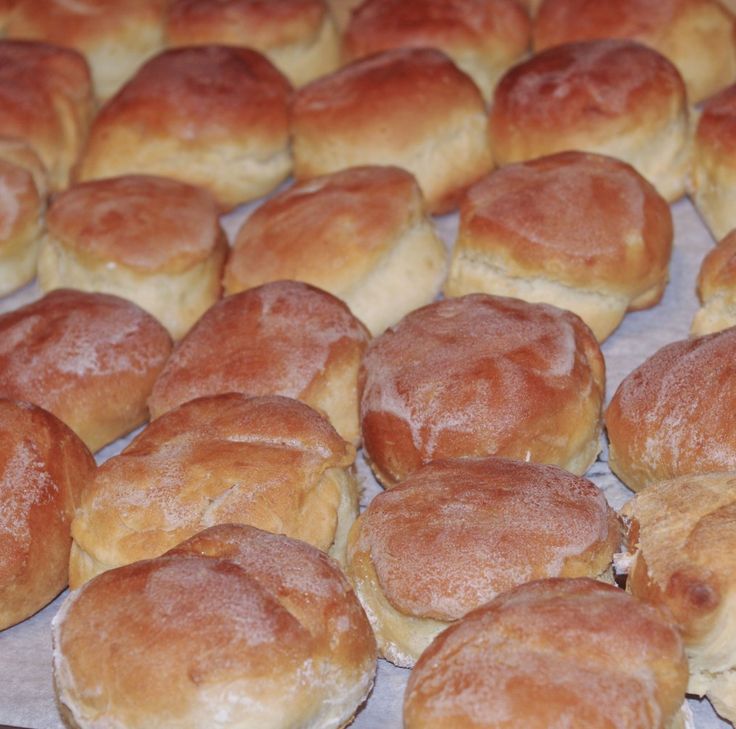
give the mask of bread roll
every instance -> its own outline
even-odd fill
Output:
[[[0,316],[0,397],[32,402],[50,411],[74,430],[93,452],[145,422],[148,414],[146,399],[171,350],[171,340],[166,331],[154,318],[132,303],[114,296],[61,289],[50,293],[41,299]]]
[[[689,123],[687,99],[682,78],[673,64],[657,52],[634,42],[622,40],[599,40],[557,46],[540,53],[512,68],[499,82],[489,116],[495,162],[502,165],[573,149],[608,155],[628,163],[653,184],[666,200],[674,201],[684,194],[689,160]]]
[[[673,238],[672,217],[666,201],[630,166],[609,157],[570,151],[500,168],[472,186],[462,201],[459,230],[445,291],[451,297],[474,292],[485,292],[552,304],[580,315],[601,342],[617,327],[627,310],[645,309],[658,303],[666,285]]]
[[[85,139],[93,110],[93,100],[90,72],[84,57],[76,51],[38,42],[2,40],[0,44],[0,135],[25,141],[40,158],[48,173],[51,187],[55,190],[67,187],[71,166],[76,162]]]
[[[353,10],[359,6],[363,0],[326,0],[338,30],[342,34],[349,22]]]
[[[55,197],[47,215],[48,230],[38,265],[39,286],[45,291],[57,288],[70,288],[114,294],[131,300],[156,317],[176,339],[182,337],[200,316],[219,298],[221,273],[228,246],[219,222],[217,204],[207,191],[161,177],[132,175],[78,184]]]
[[[404,726],[408,729],[454,729],[461,726],[476,729],[546,729],[565,726],[598,729],[623,726],[629,729],[673,729],[687,683],[687,665],[679,633],[662,612],[639,601],[615,587],[588,579],[564,580],[558,579],[532,582],[506,592],[443,632],[423,655],[410,676],[404,700]]]
[[[354,59],[393,48],[416,47],[435,47],[446,53],[456,65],[473,79],[487,102],[492,98],[494,88],[501,75],[527,52],[530,44],[531,25],[527,15],[514,0],[384,0],[365,0],[352,14],[343,38],[343,45],[348,59]]]
[[[249,47],[262,52],[296,87],[335,70],[340,64],[340,45],[336,26],[325,0],[273,0],[266,2],[259,0],[172,0],[167,9],[166,32],[168,44],[178,46],[209,44],[226,44]]]
[[[682,74],[691,103],[697,103],[736,80],[736,21],[719,0],[583,0],[543,0],[534,24],[534,47],[538,51],[563,43],[604,38],[626,38],[636,40],[653,48],[671,60]]]
[[[605,420],[609,441],[609,466],[630,489],[637,491],[654,482],[686,475],[736,469],[736,428],[734,424],[736,409],[736,327],[719,333],[672,343],[662,348],[626,377],[617,390],[606,411]]]
[[[28,403],[0,399],[0,630],[22,621],[50,602],[67,584],[69,551],[71,543],[70,524],[83,487],[93,476],[95,465],[93,458],[79,438],[64,424],[45,410]]]
[[[361,421],[365,451],[377,476],[384,485],[391,486],[428,461],[441,458],[492,455],[559,465],[574,473],[583,474],[599,452],[600,411],[604,387],[604,360],[591,330],[575,315],[548,305],[528,303],[515,299],[476,294],[433,303],[411,313],[371,343],[361,366]]]
[[[302,542],[241,525],[222,525],[206,530],[161,557],[105,572],[70,595],[53,621],[55,686],[69,725],[86,729],[102,725],[141,729],[220,727],[224,729],[286,729],[297,726],[336,729],[347,724],[370,690],[375,672],[375,644],[367,619],[349,585],[334,562],[318,550]]]
[[[353,527],[349,535],[347,572],[374,628],[381,654],[397,665],[412,666],[435,636],[450,624],[507,589],[529,580],[557,576],[588,576],[611,580],[611,560],[620,543],[620,525],[601,492],[591,482],[554,467],[494,458],[436,460],[415,471],[394,488],[375,497]]]
[[[622,514],[632,522],[629,538],[633,561],[629,569],[627,589],[641,599],[669,610],[674,617],[683,636],[690,669],[688,693],[707,695],[720,715],[732,722],[736,719],[736,585],[733,578],[736,573],[736,472],[686,476],[653,484],[625,505]]]
[[[90,65],[97,97],[104,100],[113,95],[134,73],[143,62],[163,48],[163,14],[166,0],[86,0],[71,2],[67,0],[21,0],[5,26],[5,33],[8,38],[38,40],[76,49],[86,56]]]
[[[702,262],[697,281],[697,290],[702,306],[696,313],[691,326],[691,333],[698,336],[722,330],[736,325],[736,230],[732,232],[707,254]]]
[[[289,279],[304,281],[328,291],[346,302],[352,311],[374,334],[381,332],[408,312],[434,300],[446,272],[446,250],[425,210],[424,200],[412,174],[398,168],[373,166],[353,168],[296,184],[265,202],[245,222],[238,233],[224,274],[225,293],[230,294],[274,280]]]
[[[736,183],[736,85],[732,85],[705,103],[695,133],[690,180],[690,193],[699,213],[717,240],[723,238],[736,226],[736,194],[734,190]]]
[[[492,166],[484,104],[476,85],[440,51],[426,48],[412,48],[388,51],[355,61],[332,74],[312,82],[295,93],[292,109],[292,137],[295,179],[303,180],[354,166],[372,164],[401,166],[414,174],[425,196],[430,213],[447,212],[454,208],[463,189],[487,172]]]
[[[72,527],[73,543],[70,565],[70,585],[74,589],[101,572],[141,559],[154,558],[202,529],[220,523],[244,523],[301,539],[343,560],[347,533],[357,514],[357,485],[350,469],[356,456],[353,446],[343,441],[323,417],[299,401],[278,397],[249,398],[231,393],[193,400],[159,417],[119,454],[102,464],[76,513]]]
[[[156,381],[149,402],[153,419],[187,401],[201,396],[231,392],[241,392],[250,396],[277,394],[299,399],[325,414],[342,437],[356,445],[359,441],[357,379],[359,364],[369,339],[366,329],[350,312],[345,304],[329,294],[306,284],[280,280],[227,297],[210,308],[181,342]]]
[[[289,81],[264,57],[251,49],[226,46],[202,46],[168,50],[149,60],[97,114],[76,173],[76,180],[89,180],[134,173],[166,176],[209,189],[224,209],[268,193],[290,173],[291,165],[288,147],[289,135],[287,106],[290,89]]]

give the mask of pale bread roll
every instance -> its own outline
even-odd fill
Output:
[[[709,252],[702,261],[697,281],[697,290],[701,303],[700,309],[696,312],[691,327],[691,333],[698,336],[723,330],[736,325],[736,231],[732,231]]]
[[[269,199],[247,218],[238,233],[224,273],[225,294],[232,294],[270,281],[289,279],[304,281],[331,293],[346,302],[352,312],[376,335],[410,311],[432,301],[438,293],[446,272],[447,252],[425,208],[425,202],[414,177],[406,171],[396,167],[369,166],[353,168],[298,183]]]
[[[631,521],[629,548],[634,557],[628,572],[627,589],[641,599],[670,610],[683,636],[690,669],[688,692],[709,698],[720,715],[732,722],[736,719],[736,590],[733,577],[736,572],[736,472],[686,476],[653,484],[625,505],[622,515]]]
[[[411,667],[437,634],[472,610],[518,584],[543,577],[567,577],[588,576],[612,581],[611,560],[620,543],[620,526],[602,493],[591,482],[554,467],[495,458],[435,460],[414,472],[394,488],[375,497],[356,522],[349,535],[347,572],[374,628],[380,653],[394,664]]]
[[[341,439],[326,419],[299,401],[278,397],[249,398],[232,393],[192,400],[154,420],[127,448],[101,465],[76,512],[72,527],[73,543],[70,565],[70,584],[73,589],[103,571],[138,560],[155,557],[208,526],[223,523],[244,523],[305,541],[343,560],[347,533],[357,513],[358,489],[351,468],[355,458],[355,448]]]
[[[376,650],[368,622],[344,575],[327,555],[302,542],[241,525],[222,525],[206,530],[157,559],[139,562],[102,574],[71,594],[53,620],[55,686],[64,717],[71,726],[88,729],[102,725],[141,729],[200,729],[213,726],[236,729],[289,729],[297,726],[336,729],[347,724],[370,690],[375,672]]]

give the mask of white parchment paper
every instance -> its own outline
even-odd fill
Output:
[[[675,245],[671,269],[671,279],[661,304],[653,309],[628,315],[621,326],[603,345],[607,369],[607,401],[611,397],[623,377],[661,347],[670,342],[687,337],[692,317],[698,306],[695,291],[695,282],[701,260],[714,242],[687,199],[672,206],[675,228]],[[63,725],[56,706],[51,679],[51,655],[50,624],[63,596],[32,618],[19,625],[0,633],[0,723],[35,729],[62,729]],[[352,725],[356,729],[400,729],[402,698],[409,671],[380,660],[374,690]],[[607,453],[605,446],[600,458],[587,474],[605,493],[612,506],[618,509],[632,494],[611,474],[606,461]],[[688,701],[692,710],[696,729],[713,729],[732,726],[717,717],[707,700],[692,700]],[[40,296],[34,284],[11,296],[0,301],[0,312],[12,309]],[[364,506],[380,489],[360,458],[359,475],[364,488],[362,502]],[[449,246],[454,239],[457,223],[457,216],[446,216],[436,222]],[[228,233],[232,234],[252,206],[231,216],[224,222]],[[99,461],[121,450],[125,441],[120,441],[97,455]]]

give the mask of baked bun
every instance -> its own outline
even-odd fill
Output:
[[[130,299],[157,318],[175,339],[182,337],[192,325],[220,296],[220,280],[228,245],[218,220],[218,207],[208,191],[165,178],[132,175],[78,184],[55,197],[46,217],[48,230],[38,264],[39,285],[44,291],[66,287],[114,294]]]
[[[101,726],[124,726],[128,729],[198,729],[216,726],[222,729],[285,729],[299,726],[337,729],[347,724],[372,687],[377,652],[369,624],[348,582],[335,563],[322,552],[302,542],[242,525],[224,525],[205,530],[163,556],[105,572],[70,595],[53,621],[54,654],[53,661],[56,691],[71,725],[84,729]]]
[[[682,702],[687,681],[687,665],[679,633],[660,610],[642,603],[618,588],[588,579],[550,579],[524,584],[503,594],[446,630],[425,652],[411,674],[404,699],[404,726],[408,729],[447,729],[458,727],[484,729],[572,727],[646,729],[671,729]]]
[[[543,0],[516,0],[516,2],[524,8],[527,12],[530,17],[534,18],[538,12],[540,6]]]
[[[732,722],[736,719],[736,585],[733,578],[736,573],[736,472],[687,476],[651,485],[628,503],[621,512],[631,521],[630,548],[633,553],[626,588],[639,598],[669,610],[674,617],[683,636],[690,669],[689,693],[707,695],[722,716]]]
[[[692,167],[690,178],[690,193],[698,211],[716,239],[721,239],[736,227],[736,85],[733,85],[705,103],[697,125],[693,146]]]
[[[34,279],[43,225],[43,213],[46,201],[40,195],[32,174],[28,169],[7,161],[0,156],[0,295],[5,295]]]
[[[142,559],[156,557],[202,529],[220,523],[244,523],[300,539],[342,559],[348,531],[357,514],[357,487],[351,468],[355,458],[355,448],[341,439],[326,419],[299,401],[273,396],[254,399],[231,393],[193,400],[167,413],[149,425],[127,448],[101,465],[76,514],[72,528],[73,544],[70,565],[70,585],[74,589],[101,572]]]
[[[0,630],[22,621],[46,605],[66,586],[70,545],[70,525],[82,488],[92,477],[95,466],[92,456],[78,437],[58,419],[43,409],[26,403],[0,399]]]
[[[77,170],[77,180],[86,180],[137,173],[165,176],[209,189],[224,209],[268,193],[289,174],[291,164],[288,147],[289,135],[287,106],[290,90],[289,82],[265,57],[250,49],[224,46],[202,46],[169,50],[154,57],[100,110],[91,128],[89,139]]]
[[[347,58],[351,60],[389,49],[407,47],[435,47],[446,53],[458,67],[473,79],[486,101],[490,100],[499,77],[526,53],[530,44],[531,25],[528,16],[514,0],[384,0],[365,0],[352,14],[343,38],[343,45]]]
[[[56,190],[64,188],[68,183],[70,169],[77,159],[86,136],[93,109],[93,100],[90,72],[84,57],[76,51],[36,42],[2,40],[0,44],[0,135],[25,141],[40,158],[48,173],[51,187]]]
[[[8,38],[37,40],[73,48],[85,55],[90,65],[97,97],[105,100],[113,95],[144,61],[163,48],[163,13],[166,0],[85,0],[81,2],[70,2],[66,0],[22,0],[10,17],[4,32]]]
[[[432,301],[438,292],[446,272],[447,253],[426,212],[422,194],[413,176],[400,168],[375,166],[353,168],[296,184],[263,204],[246,220],[237,235],[224,275],[225,293],[229,294],[279,279],[301,280],[323,289],[344,300],[355,315],[374,333],[379,333],[410,311]]]
[[[299,282],[281,281],[267,284],[225,298],[210,308],[180,343],[156,382],[149,400],[152,419],[183,403],[198,397],[229,392],[240,392],[250,396],[276,394],[298,399],[326,414],[339,434],[356,445],[359,440],[357,379],[359,364],[369,339],[367,330],[350,312],[345,304],[328,293]]]
[[[434,461],[419,469],[394,488],[375,497],[356,522],[349,535],[347,572],[373,626],[382,656],[401,666],[412,666],[434,637],[451,623],[515,585],[535,579],[557,576],[571,577],[586,576],[612,579],[610,565],[621,540],[618,520],[600,490],[591,482],[555,467],[494,458]]]
[[[672,202],[684,193],[689,157],[689,116],[684,84],[674,65],[657,52],[637,43],[623,40],[602,40],[564,45],[549,49],[512,68],[498,84],[490,114],[490,122],[495,160],[500,166],[566,150],[575,149],[609,155],[630,164],[653,184],[665,199]]]
[[[674,63],[683,77],[691,103],[697,103],[736,80],[736,21],[719,0],[543,0],[534,23],[534,47],[538,51],[564,43],[605,38],[625,38],[639,41],[655,49]]]
[[[609,464],[614,473],[632,490],[637,491],[654,482],[691,474],[736,470],[736,429],[733,422],[736,409],[736,327],[719,333],[672,343],[662,348],[626,377],[617,390],[606,411],[605,422],[609,440]]]
[[[225,44],[250,47],[264,54],[297,87],[334,70],[340,65],[340,47],[338,33],[332,16],[324,0],[278,0],[265,3],[261,0],[172,0],[167,10],[166,32],[168,44],[178,46],[213,44]]]
[[[445,291],[450,297],[476,292],[513,296],[529,301],[550,303],[580,315],[601,342],[618,326],[626,311],[648,308],[659,302],[667,282],[673,235],[672,217],[667,203],[646,180],[629,165],[609,157],[570,151],[500,168],[471,187],[461,203],[459,230]]]
[[[327,0],[327,4],[330,10],[338,30],[342,34],[349,22],[353,10],[359,6],[363,0]]]
[[[482,294],[477,294],[436,302],[411,313],[371,343],[361,366],[361,421],[365,452],[377,477],[389,487],[432,459],[492,455],[559,465],[580,475],[593,463],[599,450],[600,412],[604,388],[604,360],[591,330],[574,314],[550,306]]]
[[[0,316],[0,397],[32,402],[50,411],[74,430],[93,452],[145,422],[148,414],[146,399],[171,350],[171,340],[166,331],[154,318],[132,303],[114,296],[67,290],[57,290],[32,303]]]
[[[698,276],[697,290],[702,306],[696,313],[691,326],[691,333],[699,336],[736,326],[736,229],[728,235],[704,257]]]
[[[332,74],[312,82],[295,93],[292,109],[292,136],[295,178],[301,180],[364,164],[396,165],[405,168],[415,175],[427,201],[429,211],[435,213],[447,212],[454,208],[463,189],[487,172],[492,166],[484,103],[475,84],[440,51],[426,48],[411,48],[388,51],[355,61]]]

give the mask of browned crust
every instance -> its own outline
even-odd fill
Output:
[[[230,0],[226,2],[209,0],[175,0],[167,7],[166,34],[170,44],[183,45],[206,43],[227,43],[265,49],[304,42],[317,34],[328,12],[323,0],[281,0],[277,2],[263,2],[259,0]]]
[[[624,726],[631,729],[668,726],[683,702],[687,679],[687,665],[679,633],[660,611],[641,602],[617,588],[587,579],[569,580],[540,580],[508,591],[442,633],[419,660],[410,677],[404,701],[404,719],[407,729],[430,726],[439,729],[461,726],[476,729],[506,729],[515,725],[538,729],[570,722],[591,727]]]
[[[38,301],[0,316],[0,396],[33,402],[47,409],[69,425],[93,451],[140,425],[147,417],[146,400],[156,378],[171,350],[171,340],[167,332],[154,318],[132,303],[118,297],[67,290],[58,290],[48,294]]]
[[[727,88],[707,101],[704,105],[698,123],[695,136],[696,155],[705,153],[717,161],[718,166],[736,166],[736,104],[736,84]]]
[[[494,458],[433,461],[413,473],[393,489],[377,495],[362,514],[349,554],[365,553],[375,569],[380,588],[392,606],[406,615],[446,621],[455,620],[509,588],[526,581],[547,577],[600,576],[609,565],[621,541],[618,520],[601,492],[589,481],[555,467]]]
[[[514,161],[519,149],[548,146],[548,152],[556,151],[568,135],[590,134],[592,142],[652,126],[656,128],[684,106],[685,92],[681,77],[671,62],[653,50],[626,40],[602,40],[593,42],[573,43],[551,48],[512,68],[498,84],[490,116],[491,134],[497,159],[502,162]]]
[[[207,259],[216,247],[223,234],[218,221],[219,209],[214,199],[206,190],[165,178],[151,176],[132,175],[78,184],[54,197],[46,217],[49,234],[59,245],[84,257],[88,256],[94,260],[110,261],[144,272],[180,273]]]
[[[574,314],[542,304],[531,304],[513,299],[476,294],[434,303],[413,312],[370,344],[361,368],[361,423],[366,451],[380,479],[386,484],[396,483],[428,460],[447,457],[493,455],[551,463],[566,463],[596,436],[604,384],[604,364],[600,349],[588,327]]]
[[[317,720],[326,705],[344,700],[344,693],[350,691],[356,704],[367,693],[375,667],[375,644],[366,618],[346,579],[328,557],[306,544],[244,526],[227,525],[210,528],[161,557],[106,572],[73,594],[55,619],[55,676],[60,698],[75,714],[105,714],[112,723],[152,726],[155,717],[173,717],[198,725],[223,708],[223,696],[233,690],[240,700],[229,706],[241,726],[258,726],[258,717],[283,716],[285,724]]]
[[[697,291],[701,301],[703,302],[720,292],[732,292],[736,295],[736,231],[732,231],[717,244],[704,258],[701,265],[697,281]]]
[[[392,48],[409,47],[433,47],[442,49],[450,55],[454,52],[478,55],[480,64],[489,59],[509,56],[510,60],[523,54],[529,44],[531,27],[528,16],[514,0],[423,0],[408,2],[404,0],[366,0],[353,12],[343,37],[343,45],[348,58],[354,59]]]
[[[661,349],[626,377],[620,385],[606,411],[605,420],[610,446],[610,464],[613,471],[632,489],[638,490],[655,481],[669,479],[688,474],[736,469],[736,327],[716,334],[675,342]]]
[[[460,227],[455,249],[497,260],[514,275],[546,277],[572,286],[635,297],[666,281],[673,238],[672,217],[667,203],[647,181],[628,164],[605,156],[569,151],[498,169],[471,187],[461,204]]]
[[[31,404],[0,399],[0,631],[30,616],[49,602],[66,586],[70,545],[70,524],[76,507],[95,470],[94,460],[80,439],[64,424],[48,412]]]
[[[306,284],[280,280],[227,297],[211,307],[180,343],[155,384],[149,403],[154,418],[180,404],[196,397],[233,391],[251,395],[281,394],[312,404],[312,394],[334,375],[354,369],[356,379],[358,364],[369,339],[368,331],[351,313],[343,302],[329,294]]]

